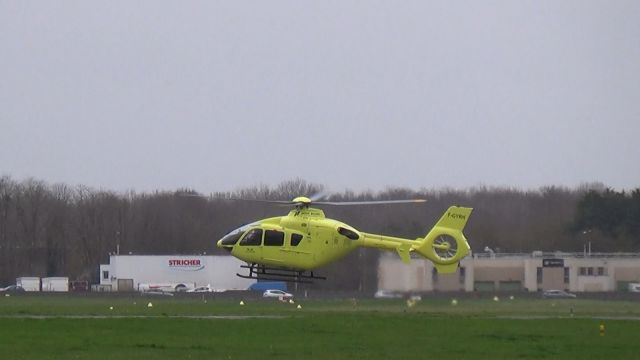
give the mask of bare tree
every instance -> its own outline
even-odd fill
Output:
[[[244,224],[264,218],[287,214],[282,207],[262,203],[235,201],[230,199],[255,199],[290,200],[297,196],[313,196],[322,192],[325,187],[298,179],[289,180],[275,186],[259,185],[226,193],[218,193],[203,197],[192,189],[180,189],[174,192],[135,193],[131,191],[121,194],[80,186],[72,187],[62,184],[51,185],[32,179],[16,181],[4,175],[0,181],[0,281],[6,283],[22,275],[63,275],[97,281],[97,265],[108,260],[109,253],[138,254],[205,253],[226,254],[215,247],[215,242],[227,232]],[[583,196],[603,186],[591,183],[574,190],[551,186],[532,191],[523,191],[519,189],[482,187],[465,190],[388,188],[381,192],[361,192],[348,191],[324,196],[332,201],[350,201],[427,198],[427,204],[390,206],[338,207],[325,209],[327,216],[347,223],[364,231],[411,238],[422,237],[450,205],[456,204],[474,207],[475,211],[465,231],[473,250],[480,251],[486,246],[505,252],[525,252],[535,250],[555,250],[578,251],[582,250],[582,240],[575,230],[576,206]],[[321,270],[329,276],[329,281],[314,286],[330,289],[358,289],[370,292],[375,288],[379,251],[360,250]],[[620,223],[613,228],[618,238],[607,240],[608,251],[637,249],[638,217],[633,214],[640,213],[640,190],[635,190],[620,203],[631,204],[628,210],[620,210]]]

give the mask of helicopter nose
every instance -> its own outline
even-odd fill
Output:
[[[231,252],[233,248],[233,245],[225,245],[222,243],[222,239],[220,240],[218,240],[216,244],[217,247],[220,248],[227,250],[229,252]]]

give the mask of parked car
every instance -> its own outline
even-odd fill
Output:
[[[142,292],[143,295],[152,295],[157,296],[155,295],[164,296],[174,296],[174,294],[170,292],[162,290],[163,289],[149,289],[147,290]]]
[[[25,290],[24,288],[18,285],[9,285],[9,286],[2,288],[0,288],[0,292],[24,292]]]
[[[547,290],[542,293],[543,298],[576,298],[576,295],[563,290]]]
[[[193,289],[190,289],[185,292],[189,293],[210,293],[215,291],[210,287],[208,286],[200,286],[202,287],[197,287]]]
[[[640,283],[630,283],[629,282],[628,287],[629,292],[640,293]]]
[[[285,300],[294,298],[293,297],[293,295],[284,291],[275,289],[267,289],[263,294],[263,298],[277,298],[281,300]]]
[[[265,290],[269,290],[269,289],[273,290],[275,289],[285,291],[287,290],[287,283],[283,281],[260,281],[254,283],[249,286],[248,290],[264,292]]]
[[[385,299],[403,298],[405,294],[398,292],[386,290],[379,290],[374,294],[374,298]]]

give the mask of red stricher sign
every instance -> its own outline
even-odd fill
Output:
[[[169,262],[169,266],[200,266],[201,264],[200,259],[170,259]]]

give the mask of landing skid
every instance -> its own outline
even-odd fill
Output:
[[[256,264],[251,264],[249,265],[241,265],[241,268],[249,269],[249,274],[245,275],[237,273],[236,275],[241,278],[261,280],[283,281],[297,283],[313,283],[313,280],[326,280],[326,277],[318,276],[314,275],[313,271],[297,270],[282,268],[274,268]]]

